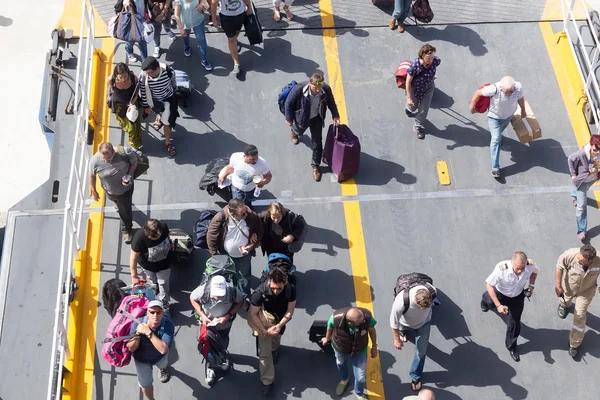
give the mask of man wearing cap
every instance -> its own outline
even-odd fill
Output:
[[[224,276],[216,275],[211,277],[207,283],[202,284],[193,291],[190,296],[190,301],[202,324],[212,327],[218,334],[224,349],[228,349],[229,339],[229,333],[231,329],[232,323],[244,300],[244,293],[231,283],[228,283]],[[217,377],[215,371],[209,367],[206,362],[206,382],[210,386],[216,383]]]
[[[176,151],[175,147],[171,142],[171,130],[175,125],[178,115],[178,106],[175,91],[177,86],[176,79],[176,73],[171,67],[159,62],[156,58],[150,56],[143,62],[141,67],[142,71],[139,76],[140,88],[140,94],[145,114],[157,113],[157,117],[153,126],[158,132],[164,125],[164,133],[166,150],[171,157],[176,155]]]
[[[331,112],[334,124],[339,124],[340,117],[332,91],[329,85],[324,82],[324,78],[322,73],[317,72],[312,75],[308,82],[299,83],[293,87],[288,96],[285,103],[285,114],[286,124],[291,127],[291,139],[294,145],[299,144],[299,136],[303,135],[306,130],[310,128],[312,143],[312,160],[313,178],[318,182],[321,178],[321,173],[319,168],[321,161],[323,149],[322,138],[322,130],[325,125],[326,111],[328,107]]]
[[[133,322],[130,334],[135,335],[127,342],[127,347],[132,353],[136,369],[139,385],[147,400],[154,400],[153,376],[152,371],[155,365],[159,370],[159,378],[162,383],[168,382],[171,376],[168,367],[168,354],[174,333],[174,325],[172,321],[164,315],[164,309],[161,301],[156,300],[149,302],[147,313],[142,323]]]

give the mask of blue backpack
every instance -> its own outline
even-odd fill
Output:
[[[285,103],[288,96],[293,87],[297,85],[297,81],[293,80],[291,82],[282,88],[278,96],[277,102],[281,113],[285,115]]]
[[[268,256],[267,264],[261,278],[261,282],[264,282],[268,280],[268,274],[272,268],[277,267],[281,268],[287,273],[288,277],[288,281],[291,285],[296,286],[296,276],[295,278],[296,267],[292,263],[289,257],[282,253],[273,253]]]
[[[194,242],[194,246],[199,247],[204,249],[208,249],[207,240],[207,235],[208,229],[212,219],[219,211],[207,209],[201,212],[200,218],[199,218],[194,227],[195,238]]]

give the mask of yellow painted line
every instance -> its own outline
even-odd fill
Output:
[[[349,250],[356,301],[356,305],[370,310],[374,314],[371,293],[371,285],[369,277],[365,245],[363,233],[359,201],[344,202],[344,209],[349,246]],[[328,82],[332,89],[338,108],[341,124],[347,124],[348,122],[338,47],[335,29],[323,29],[323,37],[328,77]],[[379,357],[373,358],[369,355],[367,363],[367,388],[370,399],[385,399],[380,362]],[[322,25],[326,27],[335,27],[334,23],[331,0],[319,0]],[[343,196],[353,196],[358,195],[358,189],[354,179],[341,183]]]
[[[436,168],[438,176],[438,179],[441,185],[450,185],[450,177],[447,162],[442,160],[438,160],[436,163]]]
[[[63,13],[56,26],[57,29],[73,30],[73,37],[79,37],[81,29],[82,15],[82,0],[64,0],[64,8]],[[95,7],[93,7],[94,23],[94,35],[97,37],[103,37],[107,36],[107,21],[105,22],[97,11]]]
[[[563,17],[562,0],[547,0],[542,14],[541,21],[562,21]],[[577,20],[586,19],[586,15],[584,9],[580,0],[576,0],[576,3],[574,9],[574,15]],[[591,7],[586,1],[585,4],[589,10]],[[570,4],[570,1],[567,2]]]
[[[63,400],[77,400],[92,399],[93,395],[94,375],[94,364],[96,340],[96,329],[100,275],[104,213],[91,213],[87,223],[85,248],[80,255],[81,261],[76,263],[75,268],[76,279],[80,287],[71,306],[71,313],[69,321],[68,340],[74,358],[64,365],[71,373],[65,375],[64,386],[69,392],[63,393]],[[107,86],[107,77],[112,73],[115,42],[113,38],[106,38],[101,41],[101,50],[95,50],[92,71],[92,84],[90,98],[90,109],[94,110],[94,119],[96,124],[92,154],[98,150],[99,144],[109,139],[110,127],[110,111],[105,102]],[[104,207],[104,194],[102,189],[98,184],[97,188],[101,200],[93,205],[94,208]]]
[[[578,71],[574,56],[566,37],[561,37],[560,33],[554,33],[549,22],[540,22],[539,25],[554,71],[577,142],[580,147],[589,142],[590,132],[581,108],[583,102],[581,99],[584,86]]]

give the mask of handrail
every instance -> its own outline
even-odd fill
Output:
[[[80,38],[77,60],[76,81],[75,88],[76,126],[73,145],[73,151],[65,200],[60,264],[55,313],[54,328],[48,386],[47,400],[58,400],[62,398],[63,384],[63,369],[65,358],[72,359],[72,355],[67,340],[67,334],[69,315],[69,306],[73,293],[73,278],[72,273],[74,262],[79,259],[79,252],[82,248],[80,237],[83,220],[88,181],[87,181],[90,152],[87,144],[88,126],[88,121],[90,113],[90,96],[95,35],[94,34],[94,13],[90,0],[82,0],[82,10]]]
[[[595,68],[599,65],[600,55],[600,41],[597,33],[594,28],[594,25],[590,17],[590,11],[585,0],[561,0],[563,15],[563,29],[575,58],[577,67],[584,86],[583,90],[590,104],[596,125],[599,126],[598,133],[600,133],[600,125],[598,109],[598,104],[595,102],[600,102],[600,85],[595,73]],[[579,29],[580,29],[574,11],[577,2],[578,7],[582,8],[586,16],[586,20],[591,32],[594,43],[585,43]],[[587,47],[592,45],[593,49],[590,56],[587,52]],[[579,51],[581,58],[576,54],[576,47]],[[587,66],[587,72],[582,68]],[[571,31],[575,32],[575,38]],[[576,38],[576,43],[572,40]]]

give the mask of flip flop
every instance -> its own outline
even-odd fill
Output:
[[[173,157],[177,154],[175,146],[171,143],[170,143],[166,145],[166,148],[169,155],[169,157]]]
[[[419,379],[419,381],[412,380],[411,385],[411,389],[415,392],[419,392],[422,387],[422,383]]]
[[[346,384],[340,382],[336,387],[336,395],[341,396],[343,395],[348,385],[349,381],[345,383]]]
[[[286,14],[287,19],[290,21],[293,19],[293,15],[291,11],[288,6],[287,8],[284,8],[284,10]]]
[[[281,19],[280,11],[276,10],[274,10],[274,21],[279,22]]]

